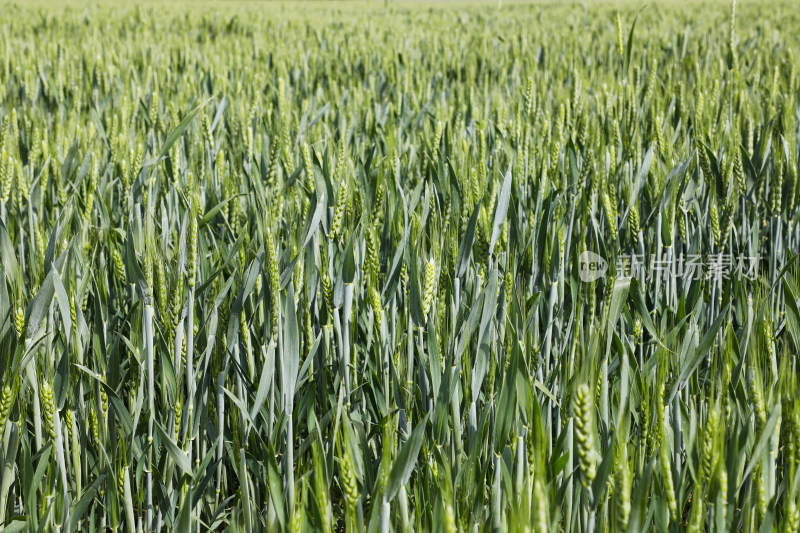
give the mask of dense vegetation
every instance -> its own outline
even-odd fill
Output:
[[[628,4],[479,4],[314,3],[298,5],[184,3],[162,6],[1,6],[0,31],[0,526],[5,531],[517,531],[800,531],[799,271],[798,78],[795,63],[800,16],[792,3]],[[589,251],[609,265],[583,281]],[[638,255],[643,268],[626,268]]]

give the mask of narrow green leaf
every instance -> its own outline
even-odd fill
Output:
[[[79,500],[74,505],[71,511],[71,521],[72,529],[76,531],[79,523],[83,516],[87,511],[99,488],[104,481],[108,474],[107,470],[103,470],[99,476],[87,487],[84,490]]]
[[[178,447],[174,440],[169,437],[163,427],[157,421],[154,426],[158,434],[159,440],[164,446],[173,463],[185,474],[191,478],[193,475],[190,460],[183,450]]]
[[[488,255],[492,256],[496,242],[500,236],[503,224],[507,214],[511,192],[512,181],[511,162],[505,175],[501,190],[496,205],[497,205],[494,220]]]
[[[391,502],[398,492],[408,481],[413,471],[423,441],[425,428],[428,420],[427,414],[419,424],[418,424],[402,447],[392,466],[384,493],[384,500]]]
[[[300,361],[300,342],[294,295],[294,284],[290,281],[286,299],[285,310],[283,318],[283,347],[280,360],[281,372],[281,391],[285,412],[291,413],[296,382]]]
[[[728,311],[729,304],[722,309],[713,323],[700,342],[693,354],[687,359],[682,362],[681,369],[678,378],[673,385],[668,396],[667,404],[671,403],[677,393],[704,358],[713,344],[719,330],[726,318]]]

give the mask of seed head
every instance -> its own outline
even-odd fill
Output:
[[[436,261],[432,258],[427,261],[426,267],[423,294],[423,315],[427,318],[433,298],[435,290],[436,274]]]
[[[13,390],[7,385],[5,385],[2,390],[2,395],[0,395],[0,436],[4,430],[6,422],[8,421],[13,404]]]
[[[581,481],[584,486],[588,487],[594,479],[596,472],[596,461],[594,445],[593,409],[592,394],[588,385],[582,383],[576,389],[573,399],[573,415],[575,419],[575,437],[577,443],[580,466],[582,475]]]
[[[15,311],[14,323],[16,335],[18,340],[21,340],[25,332],[25,312],[21,305],[18,305]]]
[[[52,440],[56,439],[54,422],[55,404],[54,393],[51,385],[47,382],[43,382],[40,387],[40,395],[42,415],[45,423],[45,427]]]
[[[341,481],[346,503],[347,509],[351,511],[355,510],[358,498],[358,486],[352,463],[348,453],[346,451],[341,454],[340,465],[340,470],[342,477]]]

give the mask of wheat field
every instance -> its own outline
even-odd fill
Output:
[[[800,241],[798,9],[791,1],[620,3],[434,2],[66,2],[0,3],[0,530],[7,532],[300,531],[345,532],[800,531],[800,402],[797,397],[800,341]]]

